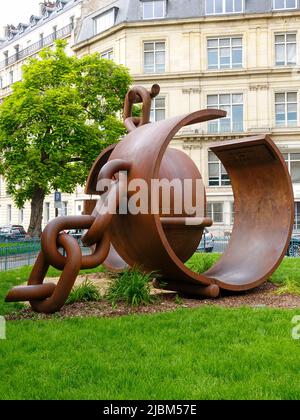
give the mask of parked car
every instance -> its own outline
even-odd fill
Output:
[[[209,229],[205,228],[204,231],[202,239],[198,247],[197,251],[200,252],[210,253],[213,251],[214,247],[214,237],[212,233],[207,230]]]
[[[76,241],[78,241],[80,245],[81,243],[81,237],[83,236],[84,232],[84,230],[78,229],[74,229],[67,231],[68,234],[76,239],[78,240]]]
[[[287,256],[292,257],[300,257],[300,235],[293,235],[291,239],[289,247],[287,252]]]
[[[25,239],[27,234],[23,226],[19,225],[9,225],[0,228],[0,241],[12,241],[23,240]]]

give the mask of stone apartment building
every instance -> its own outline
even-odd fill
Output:
[[[73,54],[72,46],[74,45],[76,29],[81,16],[82,0],[58,0],[56,1],[46,1],[40,4],[40,12],[38,16],[32,15],[28,22],[20,23],[16,26],[12,25],[7,25],[5,29],[5,38],[0,39],[0,101],[10,94],[12,84],[22,79],[22,66],[28,58],[36,55],[40,50],[46,46],[51,46],[56,39],[65,39],[68,43],[67,48],[68,54]],[[16,208],[11,197],[7,196],[4,180],[0,178],[0,226],[8,224],[22,224],[27,229],[29,224],[30,216],[30,203],[27,203],[24,208],[20,210]],[[62,197],[63,202],[61,211],[65,214],[81,214],[83,206],[83,192],[82,188],[78,188],[74,195],[63,194]],[[54,195],[46,197],[44,210],[43,225],[47,224],[55,215],[54,200]]]
[[[216,229],[229,230],[234,217],[233,196],[228,177],[220,162],[208,149],[215,142],[263,133],[270,134],[284,155],[293,180],[296,212],[295,229],[300,229],[300,124],[299,117],[300,71],[299,67],[300,55],[300,1],[296,0],[92,0],[83,2],[80,19],[72,49],[75,54],[82,55],[97,51],[105,57],[128,67],[136,83],[150,87],[155,81],[161,85],[161,95],[152,102],[152,121],[209,107],[225,109],[228,113],[227,117],[219,121],[183,129],[173,141],[173,146],[183,150],[190,155],[200,168],[207,189],[209,214],[213,217]],[[5,202],[1,217],[7,218],[6,207],[10,204]],[[68,197],[69,202],[73,202],[75,197]],[[69,209],[76,213],[76,208]],[[4,51],[1,45],[0,54]]]

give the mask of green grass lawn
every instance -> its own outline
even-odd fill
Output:
[[[110,319],[79,319],[40,321],[27,321],[7,322],[7,340],[0,340],[0,399],[220,399],[300,399],[300,341],[291,340],[292,317],[300,314],[300,310],[253,309],[249,308],[229,309],[208,306],[193,310],[180,308],[175,312],[152,315],[132,316]],[[3,298],[11,285],[24,282],[29,274],[29,267],[0,274],[0,314],[8,313],[16,309],[15,305],[3,303]],[[274,283],[284,284],[286,278],[292,275],[296,279],[300,270],[300,260],[286,259],[273,278]],[[48,275],[54,276],[58,273],[53,270]]]
[[[291,339],[291,319],[295,311],[239,309],[235,310],[207,307],[195,310],[181,309],[173,313],[108,319],[87,319],[12,322],[8,324],[8,340],[0,342],[0,367],[1,371],[0,398],[19,399],[227,399],[300,399],[299,373],[300,369],[300,343]]]

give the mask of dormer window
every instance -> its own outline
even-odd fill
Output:
[[[49,3],[49,5],[47,4],[43,4],[42,7],[42,15],[44,19],[47,19],[54,10],[55,8],[55,4]]]
[[[297,5],[297,4],[296,0],[273,0],[273,9],[276,10],[283,10],[296,9]]]
[[[155,0],[151,1],[146,0],[142,1],[143,5],[143,19],[158,19],[165,18],[166,16],[166,0]]]
[[[101,33],[112,27],[115,23],[116,17],[117,8],[112,8],[106,12],[101,14],[94,18],[94,34],[96,35]]]
[[[17,35],[19,31],[12,25],[8,27],[7,31],[8,35],[8,39],[11,40],[13,39],[15,35]]]
[[[32,15],[30,18],[30,24],[33,28],[34,25],[35,27],[36,25],[40,19],[38,16],[36,16]]]
[[[243,13],[244,11],[244,0],[206,0],[206,15],[219,15],[224,14],[239,13]]]
[[[28,26],[27,24],[20,23],[18,26],[18,30],[20,34],[23,33]]]
[[[66,3],[68,3],[68,0],[58,0],[56,1],[56,5],[57,11],[59,11],[63,9]]]

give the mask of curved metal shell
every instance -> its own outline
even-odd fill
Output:
[[[284,256],[290,239],[293,222],[293,191],[290,177],[282,156],[272,140],[264,136],[229,142],[211,148],[222,161],[230,176],[236,202],[236,214],[232,238],[226,252],[217,265],[203,275],[199,275],[189,270],[177,255],[168,240],[159,215],[117,215],[113,217],[110,231],[113,244],[116,250],[129,265],[137,265],[148,271],[160,271],[170,290],[178,290],[214,296],[218,294],[218,288],[233,290],[249,290],[264,282],[277,268]],[[120,143],[114,149],[109,160],[122,159],[131,163],[131,169],[128,174],[129,180],[143,178],[149,185],[152,179],[158,179],[162,160],[169,144],[176,133],[184,126],[222,117],[224,113],[218,110],[206,110],[144,126],[133,131]],[[203,286],[216,285],[216,286],[203,291]]]

